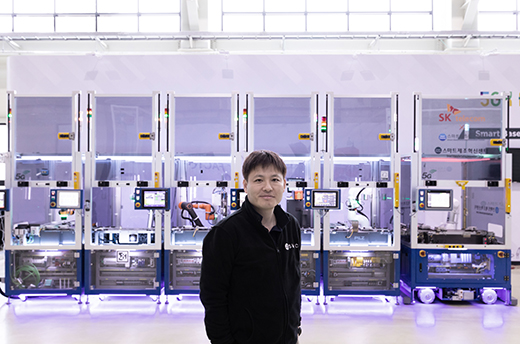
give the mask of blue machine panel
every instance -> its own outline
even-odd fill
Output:
[[[87,268],[85,272],[85,294],[135,294],[160,295],[161,267],[161,258],[160,251],[150,250],[87,250],[85,253],[85,265]]]
[[[81,294],[82,256],[80,251],[70,250],[14,250],[5,252],[6,274],[6,295],[33,294]]]
[[[480,292],[485,288],[502,288],[507,291],[511,292],[511,262],[509,250],[474,250],[440,249],[412,249],[407,246],[403,246],[402,269],[401,279],[407,286],[412,296],[415,289],[428,287],[439,290],[438,297],[445,300],[461,300],[454,294],[458,290],[472,290],[476,293],[472,299],[480,299]]]
[[[399,252],[373,251],[324,251],[324,295],[337,295],[346,294],[371,295],[376,294],[381,295],[396,296],[400,295],[399,279],[400,271]]]
[[[322,254],[318,251],[301,251],[300,263],[301,265],[301,293],[304,295],[320,295],[321,262],[321,258]]]

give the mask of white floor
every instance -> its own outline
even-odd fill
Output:
[[[109,297],[102,301],[92,296],[88,305],[84,301],[81,305],[73,297],[46,297],[21,301],[14,298],[9,305],[6,299],[0,296],[0,343],[12,344],[109,343],[114,344],[147,343],[208,343],[203,327],[203,309],[197,297],[184,297],[181,301],[174,297],[169,297],[169,305],[163,296],[159,305],[148,297]],[[339,298],[327,304],[316,305],[315,297],[309,303],[306,299],[302,308],[302,333],[300,344],[342,343],[357,344],[417,343],[458,344],[520,343],[520,307],[505,306],[501,303],[486,305],[479,302],[436,302],[432,304],[396,305],[394,301],[390,302],[374,298]],[[520,265],[512,272],[513,296],[520,296]],[[4,254],[0,251],[0,276],[4,276]],[[0,284],[3,290],[6,285]]]

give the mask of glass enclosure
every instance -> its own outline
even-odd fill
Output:
[[[153,124],[153,97],[108,97],[97,96],[95,100],[94,114],[95,118],[95,153],[96,157],[95,180],[152,180],[152,169],[153,141],[148,139],[140,139],[140,133],[150,133],[154,131]]]
[[[58,133],[69,133],[73,131],[72,117],[73,113],[73,98],[69,97],[14,97],[14,114],[16,123],[14,133],[16,139],[15,148],[15,180],[19,181],[38,180],[72,180],[72,145],[70,140],[60,140]]]
[[[423,98],[422,104],[420,140],[422,180],[500,180],[502,176],[501,171],[502,148],[500,144],[493,144],[491,140],[505,137],[502,127],[503,123],[501,100],[478,99],[431,99]]]

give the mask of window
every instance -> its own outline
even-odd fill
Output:
[[[519,29],[519,16],[520,0],[504,0],[500,1],[484,0],[479,0],[478,29],[481,31],[515,31]]]
[[[275,32],[337,32],[360,31],[366,32],[387,31],[433,31],[433,0],[427,0],[287,0],[283,1],[275,0],[252,0],[248,1],[236,0],[222,0],[221,30],[225,32],[252,32],[256,31]],[[255,18],[251,24],[254,29],[247,25],[248,20]]]
[[[62,0],[13,0],[5,1],[1,0],[0,5],[0,32],[30,32],[41,33],[58,32],[62,33],[70,32],[180,32],[180,0],[84,0],[80,1]]]

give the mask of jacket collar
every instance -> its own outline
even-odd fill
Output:
[[[246,195],[246,201],[240,206],[243,210],[248,216],[256,221],[261,223],[263,217],[255,210],[253,206],[249,201]],[[289,222],[289,218],[285,212],[278,204],[274,209],[274,214],[276,218],[276,225],[280,228],[284,228]]]

